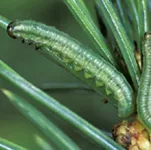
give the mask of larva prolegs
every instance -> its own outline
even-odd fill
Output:
[[[101,57],[96,55],[92,50],[89,50],[84,46],[76,40],[70,37],[66,34],[52,27],[33,21],[24,20],[26,21],[16,21],[12,23],[8,26],[8,33],[11,37],[16,38],[23,39],[27,41],[32,41],[36,45],[40,45],[40,49],[37,50],[48,58],[52,58],[58,63],[65,68],[70,72],[88,84],[92,88],[96,91],[103,94],[106,99],[113,100],[117,103],[118,109],[118,115],[121,117],[126,117],[133,113],[134,107],[133,90],[124,77],[118,70],[105,60]]]
[[[106,87],[105,83],[97,79],[93,79],[93,82],[89,76],[89,79],[85,80],[85,75],[82,70],[82,73],[80,68],[76,74],[75,74],[74,70],[71,69],[70,72],[80,79],[84,81],[92,88],[106,98],[110,100],[108,101],[112,103],[118,107],[118,115],[121,117],[126,117],[133,113],[134,108],[134,104],[133,97],[130,96],[133,95],[132,90],[130,94],[129,92],[130,97],[126,97],[132,100],[128,102],[124,99],[122,99],[123,95],[121,96],[120,97],[122,91],[119,92],[121,93],[113,93],[113,89],[112,91]],[[53,52],[49,49],[44,48],[43,50],[39,49],[43,55],[50,59],[52,58],[56,60],[55,62],[60,62],[59,64],[63,62],[61,61],[60,57],[55,56],[54,58]],[[63,68],[66,68],[69,72],[69,66],[66,64],[62,64]],[[70,68],[74,68],[76,67],[70,66]],[[106,95],[101,94],[103,93],[106,93]],[[97,87],[96,84],[96,83],[98,83]],[[46,54],[50,53],[49,54],[49,55]],[[127,92],[126,89],[125,92]],[[120,99],[120,103],[119,101]]]

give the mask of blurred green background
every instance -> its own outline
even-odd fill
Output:
[[[9,65],[21,75],[36,86],[40,86],[45,83],[83,83],[77,79],[62,68],[51,62],[42,56],[35,52],[33,47],[21,43],[20,41],[11,39],[3,29],[0,29],[0,53],[1,59]],[[62,31],[63,31],[74,37],[87,46],[91,48],[95,48],[91,42],[80,26],[75,20],[71,14],[68,9],[61,0],[1,0],[0,5],[0,14],[6,17],[11,20],[21,19],[19,20],[29,19],[44,23],[48,25],[54,26]],[[47,94],[49,94],[63,104],[84,118],[92,124],[101,130],[111,131],[113,125],[119,122],[115,108],[114,109],[112,105],[101,102],[101,96],[95,93],[85,91],[81,92],[57,91],[51,91]],[[36,145],[35,139],[35,135],[39,135],[43,136],[39,130],[28,120],[17,111],[14,107],[7,99],[7,98],[0,93],[0,137],[8,139],[16,143],[26,147],[32,150],[40,150],[41,148]],[[33,104],[49,118],[52,120],[80,145],[82,149],[86,150],[91,149],[96,150],[97,146],[93,144],[84,137],[78,133],[78,131],[68,124],[51,113],[45,108],[37,104]],[[97,24],[96,20],[95,11],[93,1],[86,0],[87,5],[92,14],[94,20]],[[0,80],[0,86],[4,88],[15,90],[14,88],[4,82],[5,81]],[[44,136],[43,138],[47,140]]]

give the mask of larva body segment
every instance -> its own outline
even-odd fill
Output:
[[[151,33],[147,33],[145,36],[145,40],[144,40],[142,49],[143,51],[143,66],[141,78],[140,82],[139,91],[138,89],[137,103],[138,115],[140,120],[151,132]]]
[[[115,102],[118,107],[118,115],[121,117],[126,117],[133,113],[134,110],[133,91],[132,89],[122,74],[114,67],[109,63],[102,58],[103,57],[98,56],[93,52],[85,47],[80,43],[66,34],[52,27],[39,23],[32,21],[16,21],[9,24],[8,29],[8,34],[12,37],[18,38],[23,40],[26,42],[32,42],[38,47],[39,47],[38,51],[40,51],[44,56],[53,58],[61,65],[73,74],[84,81],[92,88],[99,93],[104,95],[104,97]]]

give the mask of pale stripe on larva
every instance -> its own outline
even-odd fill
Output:
[[[146,33],[145,38],[144,40],[142,49],[143,53],[143,66],[142,73],[141,77],[140,84],[137,97],[137,106],[138,114],[139,118],[146,127],[151,131],[151,33]]]
[[[47,26],[43,24],[32,21],[16,21],[9,24],[8,29],[8,33],[11,37],[16,38],[22,39],[26,42],[35,44],[39,51],[47,57],[51,56],[50,57],[54,59],[65,68],[73,74],[87,83],[91,87],[96,91],[104,95],[108,99],[114,101],[118,107],[118,115],[121,117],[126,117],[130,115],[134,110],[133,92],[131,87],[121,73],[109,63],[99,56],[98,56],[93,52],[85,47],[77,41],[66,34],[58,30],[53,27]]]

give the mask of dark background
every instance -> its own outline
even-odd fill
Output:
[[[11,39],[4,30],[0,28],[0,58],[4,61],[26,79],[35,85],[40,86],[44,83],[62,83],[66,82],[75,83],[83,83],[77,79],[66,71],[37,53],[34,50],[34,48],[20,42],[20,41]],[[62,31],[63,31],[74,37],[87,46],[91,48],[94,48],[93,44],[77,22],[75,20],[64,3],[60,0],[1,0],[0,5],[0,14],[6,17],[11,20],[22,20],[29,19],[44,23],[48,25],[54,26]],[[87,120],[95,126],[100,129],[111,131],[113,125],[119,122],[116,111],[111,104],[105,104],[101,102],[101,96],[95,93],[86,91],[79,92],[75,91],[51,91],[47,94],[49,94],[63,104]],[[0,137],[8,139],[16,143],[26,147],[32,150],[34,149],[39,150],[40,148],[36,146],[35,139],[36,134],[43,136],[39,130],[27,119],[18,112],[12,104],[0,93]],[[89,142],[86,138],[81,136],[73,127],[68,124],[49,112],[46,108],[37,104],[33,104],[37,107],[44,113],[60,127],[71,137],[75,139],[75,141],[81,145],[82,149],[97,149],[97,147]],[[92,15],[95,22],[97,23],[95,13],[93,1],[86,0],[86,2]],[[0,87],[15,90],[15,89],[0,79]],[[47,138],[43,137],[45,139]]]

